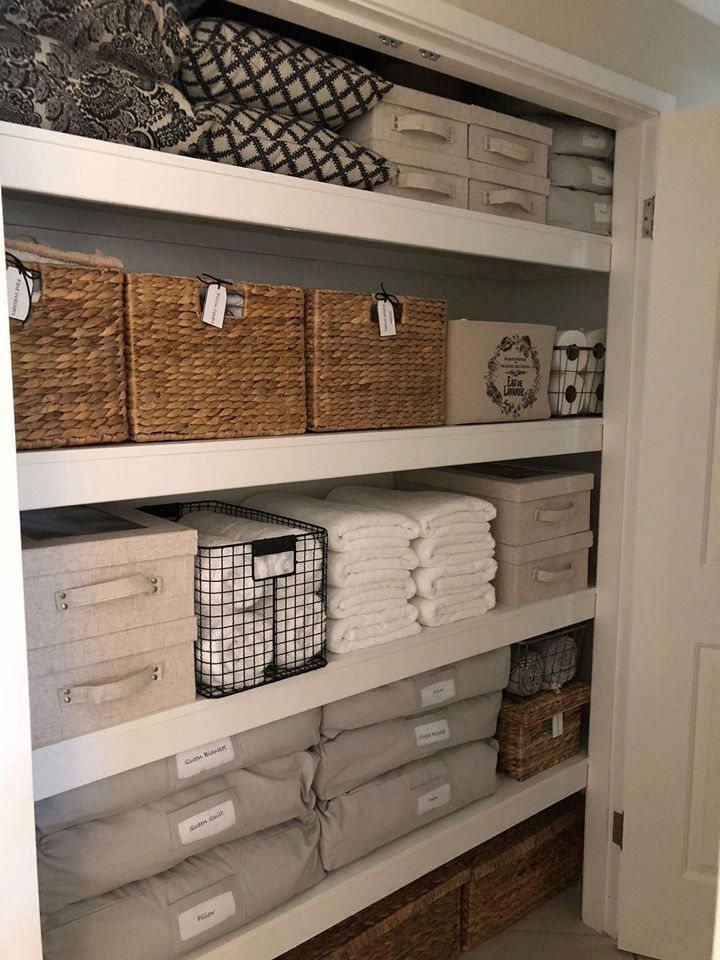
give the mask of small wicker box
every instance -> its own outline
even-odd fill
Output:
[[[444,421],[444,388],[446,305],[444,301],[401,296],[397,298],[402,308],[394,336],[381,337],[377,320],[373,319],[374,295],[330,290],[313,290],[306,293],[306,333],[308,428],[317,432],[343,430],[442,425]]]
[[[590,685],[582,682],[572,682],[556,693],[548,691],[526,699],[518,700],[505,696],[499,716],[496,737],[499,743],[498,770],[515,780],[525,780],[577,754],[580,747],[581,707],[590,701]]]
[[[469,856],[470,878],[463,888],[462,909],[462,947],[465,952],[509,926],[580,878],[582,869],[584,820],[584,799],[582,794],[576,794],[501,834],[477,848]]]
[[[221,329],[203,322],[200,296],[207,284],[199,279],[149,274],[126,275],[126,353],[128,377],[128,397],[131,437],[138,441],[231,438],[301,434],[307,425],[305,412],[303,290],[293,287],[245,283],[224,283],[227,290],[243,296],[242,316],[226,316]]]

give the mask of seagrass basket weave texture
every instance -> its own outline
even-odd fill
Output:
[[[576,794],[501,834],[474,850],[470,856],[470,877],[462,891],[462,948],[466,952],[516,922],[536,907],[550,899],[580,878],[582,871],[584,824],[584,799],[582,794]]]
[[[397,323],[395,336],[381,337],[377,321],[371,318],[375,295],[329,290],[309,290],[306,294],[306,351],[309,430],[322,431],[441,425],[444,421],[444,402],[446,301],[405,296],[397,297],[403,311]]]
[[[246,283],[226,283],[226,289],[243,297],[242,316],[225,316],[222,329],[203,322],[200,296],[207,283],[195,278],[132,273],[126,275],[126,349],[130,429],[132,438],[139,441],[233,438],[304,433],[306,424],[304,365],[303,290],[294,287]]]
[[[499,743],[498,769],[513,779],[522,781],[577,754],[580,748],[581,711],[583,705],[590,701],[590,685],[574,681],[562,688],[559,693],[548,691],[526,699],[516,699],[505,696],[499,715],[496,736]]]
[[[23,266],[40,274],[40,294],[24,326],[16,320],[10,319],[10,335],[17,448],[22,449],[50,448],[122,441],[128,437],[123,350],[123,275],[120,270],[35,262],[29,257],[23,257]]]

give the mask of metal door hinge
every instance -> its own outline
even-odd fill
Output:
[[[623,845],[624,823],[624,812],[613,811],[612,834],[612,839],[613,843],[622,849]]]
[[[642,238],[652,238],[654,230],[655,200],[655,195],[644,200],[643,207],[643,213],[642,230],[641,234]]]

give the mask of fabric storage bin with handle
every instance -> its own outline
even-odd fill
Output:
[[[306,424],[304,368],[303,291],[295,287],[130,273],[125,281],[126,347],[130,433],[136,441],[228,438],[304,433]]]
[[[474,106],[468,133],[468,156],[472,160],[543,178],[547,176],[549,146],[552,142],[552,131],[539,124]]]
[[[195,532],[116,503],[31,511],[21,514],[27,640],[29,653],[32,726],[35,746],[120,723],[194,699],[192,648],[196,630],[192,601],[193,560],[197,539]]]
[[[306,332],[308,428],[317,432],[341,430],[442,425],[444,417],[446,301],[388,294],[384,291],[375,295],[328,290],[310,290],[306,296]]]
[[[498,604],[519,605],[559,596],[586,588],[588,580],[588,554],[593,542],[593,535],[590,530],[520,546],[496,543],[496,555],[498,569],[495,580],[495,586]]]
[[[37,244],[7,239],[6,259],[16,442],[19,449],[49,448],[123,441],[128,437],[123,350],[123,265],[114,258],[61,251]]]
[[[480,212],[543,223],[546,221],[546,208],[550,185],[547,179],[522,172],[508,169],[490,164],[472,161],[468,191],[468,208]]]

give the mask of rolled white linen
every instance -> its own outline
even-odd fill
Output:
[[[420,567],[431,566],[444,566],[450,563],[454,564],[467,563],[493,557],[495,550],[495,541],[490,533],[483,533],[474,538],[470,539],[466,536],[454,536],[439,538],[418,538],[412,542],[412,549],[416,552]]]
[[[578,414],[582,412],[584,399],[584,379],[579,375],[571,372],[563,373],[554,372],[550,375],[548,387],[550,405],[553,416],[569,416]]]
[[[419,622],[426,626],[440,626],[473,617],[484,615],[495,606],[495,591],[493,585],[488,583],[469,593],[459,594],[454,594],[434,599],[429,599],[416,596],[409,602],[417,608]]]
[[[490,557],[474,565],[481,568],[474,572],[466,572],[461,565],[452,565],[464,571],[456,574],[449,574],[446,567],[438,567],[420,568],[413,573],[418,598],[435,599],[456,594],[465,594],[473,592],[494,579],[497,572],[497,562]]]
[[[335,620],[328,620],[327,641],[328,649],[336,653],[346,653],[354,650],[382,644],[414,635],[420,632],[420,626],[417,621],[418,612],[410,601],[397,615],[389,616],[381,613]]]
[[[584,333],[580,330],[557,330],[553,347],[565,349],[553,349],[552,369],[567,372],[578,373],[585,369],[588,357],[588,351],[580,348],[574,360],[567,353],[568,348],[576,347],[581,348],[587,347],[587,341]]]
[[[195,649],[196,675],[200,682],[215,687],[235,687],[239,689],[257,685],[264,680],[266,669],[273,659],[273,637],[272,622],[248,615],[245,620],[244,631],[240,631],[237,623],[226,627],[201,630]]]
[[[341,619],[366,613],[376,613],[401,607],[416,593],[416,584],[408,572],[404,581],[391,581],[384,583],[378,583],[371,586],[351,587],[328,587],[328,613],[331,618]]]
[[[328,494],[327,500],[367,505],[374,508],[391,510],[409,517],[419,526],[419,536],[440,536],[471,532],[476,524],[485,524],[495,518],[497,514],[495,506],[481,498],[444,491],[412,491],[360,486],[339,486]]]
[[[419,562],[416,554],[409,546],[402,548],[379,548],[344,552],[330,551],[328,557],[328,583],[337,587],[354,587],[388,580],[403,581],[407,578],[408,572],[416,568]]]

